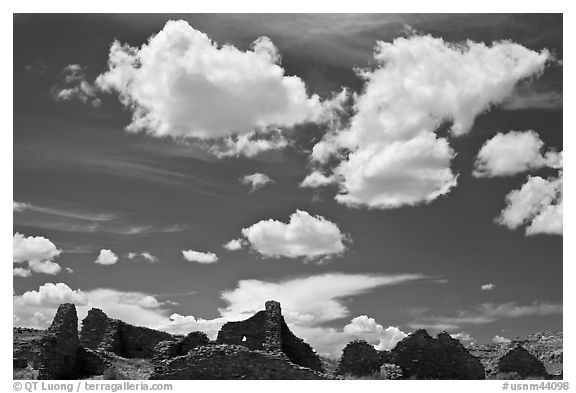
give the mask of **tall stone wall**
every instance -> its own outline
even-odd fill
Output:
[[[259,311],[251,317],[243,321],[235,321],[224,324],[218,333],[216,341],[218,343],[241,345],[253,350],[264,350],[263,344],[266,342],[265,315],[265,311]]]
[[[241,345],[252,350],[263,350],[271,352],[280,352],[287,356],[290,361],[296,364],[318,371],[323,371],[322,363],[318,356],[310,346],[291,332],[282,315],[280,303],[273,301],[268,301],[265,305],[265,310],[258,312],[251,317],[243,321],[231,322],[225,323],[217,335],[217,343],[224,344],[228,344]]]
[[[70,379],[75,378],[77,371],[77,352],[79,347],[78,328],[78,320],[75,305],[70,303],[59,305],[57,312],[51,325],[47,330],[42,338],[39,357],[38,379]]]
[[[133,358],[152,358],[154,352],[154,348],[159,342],[167,340],[174,340],[174,336],[168,333],[155,330],[143,327],[134,326],[119,320],[108,318],[105,313],[98,309],[91,309],[82,323],[82,329],[80,335],[80,342],[84,347],[95,350],[102,350],[114,353],[124,357]]]

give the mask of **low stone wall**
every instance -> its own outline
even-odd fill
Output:
[[[206,380],[223,379],[249,379],[280,380],[295,379],[300,380],[323,379],[330,379],[330,377],[305,367],[299,366],[289,361],[286,356],[279,352],[251,350],[242,345],[216,344],[215,345],[201,346],[192,350],[186,355],[163,361],[156,365],[154,372],[150,378],[155,380],[164,379]]]
[[[378,373],[382,364],[380,355],[374,347],[363,340],[356,340],[351,342],[344,348],[342,356],[335,374],[341,375],[345,375],[349,374],[356,377],[367,376]]]
[[[95,350],[98,349],[114,353],[124,357],[133,358],[152,358],[154,354],[154,348],[159,342],[167,340],[174,340],[174,336],[168,333],[155,330],[143,327],[134,326],[119,320],[109,318],[102,310],[93,308],[89,311],[87,316],[82,323],[82,329],[80,335],[80,343],[86,348]]]
[[[518,374],[522,377],[546,377],[548,374],[542,362],[524,348],[518,345],[499,359],[498,364],[498,371],[502,373],[509,373],[513,372]]]
[[[465,347],[458,341],[445,332],[440,333],[436,338],[432,338],[425,330],[421,329],[414,332],[399,342],[391,352],[391,362],[400,366],[405,378],[415,377],[419,379],[446,379],[450,380],[469,379],[485,379],[485,370],[479,359],[471,355]]]

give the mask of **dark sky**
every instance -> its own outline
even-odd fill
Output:
[[[45,208],[14,213],[14,231],[29,236],[44,236],[63,251],[55,261],[73,270],[53,276],[42,274],[14,278],[15,296],[37,289],[46,282],[61,282],[73,289],[92,290],[103,288],[154,295],[171,312],[208,319],[220,317],[219,309],[227,306],[220,293],[235,288],[240,280],[252,279],[270,282],[334,272],[378,275],[421,274],[429,279],[373,288],[338,300],[349,308],[349,316],[324,322],[324,326],[339,329],[357,315],[367,315],[381,324],[410,332],[417,323],[477,313],[487,304],[521,306],[562,303],[562,236],[526,236],[523,230],[511,230],[493,222],[505,205],[505,195],[524,184],[527,174],[489,179],[472,177],[474,158],[483,144],[498,132],[513,130],[536,130],[547,147],[563,150],[562,107],[508,110],[498,106],[478,116],[470,133],[449,141],[458,156],[451,162],[459,183],[452,191],[428,204],[385,210],[347,207],[334,201],[335,188],[312,190],[297,186],[310,171],[308,150],[325,130],[315,125],[299,125],[293,133],[296,143],[282,150],[249,158],[217,158],[194,145],[123,130],[130,122],[131,112],[120,104],[116,94],[101,94],[102,104],[97,108],[78,102],[55,102],[52,89],[61,81],[63,68],[70,64],[82,65],[90,82],[107,70],[108,50],[114,40],[140,47],[170,19],[182,19],[220,44],[229,43],[243,51],[259,36],[268,36],[278,48],[286,75],[298,75],[306,84],[309,93],[325,98],[345,85],[360,94],[363,85],[353,68],[374,66],[372,53],[377,41],[392,41],[407,24],[419,31],[451,42],[511,40],[535,51],[547,48],[562,60],[562,15],[555,15],[249,15],[14,15],[14,201]],[[221,245],[241,235],[241,229],[268,218],[285,222],[297,208],[327,218],[353,239],[344,255],[319,263],[287,258],[267,259],[247,249],[234,252],[225,251]],[[523,315],[500,314],[488,323],[463,323],[450,333],[466,332],[479,341],[489,341],[496,335],[512,338],[537,331],[562,330],[562,313],[527,313]],[[562,93],[562,67],[550,67],[530,85],[532,90]],[[252,193],[237,179],[255,172],[263,172],[276,181]],[[205,265],[184,261],[181,251],[190,249],[217,253],[219,262]],[[110,249],[120,258],[116,264],[104,266],[93,263],[101,249]],[[115,218],[95,227],[91,221],[61,214],[112,214]],[[158,263],[127,259],[128,252],[148,251],[159,259]],[[491,292],[479,289],[485,283],[496,284]],[[311,303],[316,296],[314,287],[308,289]],[[549,175],[546,169],[535,171],[532,175]]]

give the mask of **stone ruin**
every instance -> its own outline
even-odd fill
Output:
[[[78,320],[75,305],[67,303],[59,306],[51,326],[44,333],[40,340],[39,351],[36,363],[38,370],[38,379],[73,379],[93,375],[102,375],[108,369],[112,367],[112,360],[115,355],[126,357],[152,358],[155,345],[160,341],[168,338],[173,339],[172,335],[154,330],[130,325],[122,321],[108,318],[100,309],[91,309],[83,322],[82,331],[78,335]]]
[[[157,363],[163,360],[174,358],[174,357],[186,355],[190,350],[200,346],[204,346],[209,345],[210,341],[205,333],[196,331],[190,333],[181,340],[176,341],[168,340],[159,342],[154,349],[154,355],[151,360],[155,363]]]
[[[468,351],[458,340],[454,339],[446,332],[442,332],[435,338],[431,337],[423,328],[411,334],[398,343],[390,354],[391,363],[398,365],[402,370],[403,376],[407,378],[414,377],[418,379],[433,379],[466,380],[485,379],[485,370],[479,359],[471,355]]]
[[[86,317],[83,321],[80,336],[80,342],[83,347],[94,350],[100,350],[113,353],[126,358],[152,358],[154,354],[154,348],[159,342],[167,340],[175,340],[174,336],[168,333],[155,330],[143,327],[134,326],[117,319],[111,319],[100,309],[92,308]]]
[[[185,355],[161,362],[155,366],[154,372],[150,378],[154,380],[168,379],[170,380],[183,379],[187,380],[242,379],[288,380],[289,379],[304,380],[331,379],[331,377],[306,367],[299,366],[289,361],[283,353],[249,349],[245,346],[233,344],[213,344],[194,348]]]
[[[246,320],[226,323],[219,332],[216,342],[205,342],[205,340],[195,340],[193,348],[186,351],[185,339],[179,342],[162,342],[157,345],[154,357],[154,372],[149,379],[331,379],[321,372],[323,368],[320,359],[308,344],[293,334],[285,323],[279,302],[267,301],[264,309]]]
[[[230,344],[241,345],[253,350],[264,350],[270,352],[280,352],[286,355],[291,362],[310,369],[321,372],[323,371],[322,364],[319,357],[310,346],[291,332],[282,316],[280,303],[273,301],[267,301],[265,305],[265,310],[258,312],[251,317],[243,321],[225,323],[218,334],[216,342],[223,344]]]
[[[520,345],[518,345],[512,349],[499,359],[497,368],[499,373],[516,373],[524,378],[529,377],[547,377],[548,375],[544,364],[533,355]]]
[[[351,375],[355,377],[360,377],[374,374],[380,371],[381,366],[383,363],[381,355],[379,353],[374,347],[363,340],[354,340],[345,347],[336,372],[337,375]]]
[[[183,337],[128,324],[120,320],[109,318],[101,309],[91,309],[82,323],[82,329],[78,335],[78,320],[75,306],[69,303],[60,305],[51,326],[41,336],[37,360],[39,379],[71,379],[103,374],[108,370],[113,370],[118,357],[131,358],[151,358],[154,371],[150,379],[331,379],[322,372],[322,363],[311,347],[292,333],[284,321],[279,303],[272,301],[266,303],[266,308],[245,321],[227,323],[222,328],[216,342],[211,342],[203,332],[192,332]],[[22,362],[19,358],[15,360],[15,367],[20,367]]]
[[[59,306],[56,314],[51,325],[42,338],[39,359],[39,368],[38,379],[69,379],[74,378],[77,374],[77,356],[79,344],[78,329],[78,320],[75,305],[68,303]]]

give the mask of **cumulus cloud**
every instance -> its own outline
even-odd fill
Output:
[[[227,243],[223,245],[224,248],[229,251],[236,251],[242,249],[244,244],[244,240],[240,238],[239,239],[235,239],[231,240]]]
[[[400,341],[408,335],[396,327],[389,327],[385,328],[380,324],[376,322],[374,318],[371,318],[365,315],[361,315],[351,320],[348,324],[343,327],[343,332],[350,336],[363,339],[374,345],[377,350],[391,350]]]
[[[492,283],[489,283],[481,285],[481,290],[484,291],[490,291],[494,289],[495,288],[495,284]]]
[[[43,261],[39,261],[31,260],[28,264],[30,270],[37,273],[41,273],[53,275],[58,274],[61,270],[61,266],[57,263],[47,260]]]
[[[334,176],[327,176],[322,173],[318,171],[314,171],[307,175],[304,179],[300,184],[300,187],[315,188],[321,187],[327,185],[332,184],[337,181]]]
[[[41,236],[35,237],[25,237],[23,234],[17,233],[13,235],[13,263],[22,263],[26,262],[28,265],[28,269],[20,268],[15,268],[12,274],[22,277],[27,277],[33,272],[53,275],[61,272],[61,266],[52,260],[61,254],[61,250],[56,247],[50,240]]]
[[[60,255],[61,251],[48,239],[41,236],[33,237],[34,236],[27,237],[19,233],[13,234],[13,261],[17,263],[31,261],[38,261],[51,260]]]
[[[87,81],[84,68],[80,65],[76,64],[72,64],[65,66],[61,73],[61,82],[52,89],[53,96],[55,101],[67,102],[75,100],[94,107],[98,107],[101,105],[101,101],[97,96],[97,89]]]
[[[463,341],[474,341],[474,339],[469,333],[465,332],[458,332],[460,333],[451,334],[451,337],[458,340]]]
[[[215,263],[219,260],[215,253],[209,252],[202,252],[191,250],[183,250],[182,252],[184,259],[190,262],[196,262],[202,264],[208,264]]]
[[[310,260],[321,258],[326,258],[342,254],[346,249],[344,242],[347,236],[342,233],[336,224],[320,216],[314,216],[305,211],[298,210],[291,215],[288,224],[273,219],[263,220],[256,223],[249,227],[242,229],[242,233],[253,249],[266,258],[277,258],[281,257],[294,258],[303,258]]]
[[[155,263],[160,262],[158,258],[147,251],[144,251],[139,253],[137,252],[131,252],[127,254],[128,259],[135,260],[140,259],[151,263]]]
[[[110,250],[108,249],[101,249],[100,253],[95,261],[96,264],[107,265],[112,265],[117,263],[118,262],[118,258],[116,254]]]
[[[255,173],[253,174],[244,176],[239,179],[242,184],[250,187],[252,193],[258,189],[263,187],[267,184],[275,182],[270,177],[262,173]]]
[[[112,318],[119,318],[132,324],[156,328],[161,324],[169,323],[167,311],[162,309],[156,299],[149,295],[138,292],[132,292],[103,288],[85,291],[78,289],[74,290],[64,283],[45,283],[36,290],[27,291],[21,295],[13,296],[13,320],[14,326],[26,326],[40,328],[46,328],[51,322],[58,306],[63,303],[74,303],[77,308],[79,319],[83,319],[91,308],[95,307],[100,308]]]
[[[274,131],[270,131],[265,133],[261,132],[255,132],[225,137],[215,141],[210,141],[206,149],[220,158],[244,156],[250,158],[254,157],[262,153],[283,149],[284,147],[288,146],[288,142],[282,133],[278,130]]]
[[[164,28],[139,48],[115,41],[111,45],[108,63],[109,69],[98,77],[96,83],[103,91],[117,92],[122,103],[132,110],[132,120],[126,129],[131,132],[143,131],[157,137],[170,136],[176,138],[189,137],[203,140],[253,134],[255,131],[264,132],[274,127],[290,127],[300,123],[319,120],[323,115],[323,105],[317,95],[308,96],[304,82],[298,77],[285,75],[284,69],[279,65],[280,57],[278,50],[268,37],[257,38],[248,51],[242,51],[231,45],[218,45],[205,34],[195,29],[185,21],[168,21]]]
[[[511,229],[515,229],[526,224],[525,235],[536,235],[540,234],[559,235],[563,234],[563,174],[561,171],[558,177],[545,179],[538,176],[529,176],[527,180],[520,189],[511,191],[506,197],[506,206],[502,211],[496,222]]]
[[[17,268],[13,268],[13,276],[21,277],[26,278],[24,277],[28,277],[31,275],[31,271],[28,269],[23,268],[19,267],[15,267]]]
[[[517,131],[511,131],[507,133],[498,133],[484,144],[478,153],[475,164],[475,168],[473,173],[475,177],[486,177],[509,176],[528,171],[544,167],[560,168],[562,165],[562,154],[554,151],[543,152],[544,143],[535,131],[530,130],[525,132]]]
[[[359,71],[359,75],[365,80],[364,91],[354,99],[353,116],[344,128],[329,133],[313,147],[312,158],[316,165],[330,170],[327,176],[334,176],[340,188],[335,200],[349,206],[364,206],[383,209],[429,202],[449,192],[457,183],[457,175],[452,172],[451,163],[456,154],[450,146],[447,138],[438,136],[435,132],[446,122],[451,122],[449,134],[453,137],[469,133],[476,117],[490,108],[503,102],[520,80],[540,74],[551,57],[546,49],[539,53],[508,41],[496,42],[489,46],[471,41],[454,45],[432,36],[413,36],[396,38],[392,43],[378,41],[374,55],[377,65],[376,69]]]
[[[492,340],[495,343],[510,343],[511,341],[511,340],[501,336],[497,335],[495,335]]]

